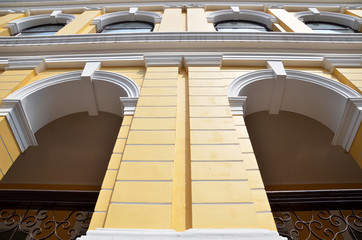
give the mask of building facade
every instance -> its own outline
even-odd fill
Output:
[[[83,219],[90,227],[80,239],[283,239],[283,235],[291,239],[357,239],[361,236],[361,209],[362,185],[362,9],[359,1],[254,1],[202,1],[198,2],[156,1],[54,1],[21,0],[0,2],[0,172],[3,201],[0,228],[11,240],[19,233],[30,239],[40,239],[46,231],[38,216],[32,226],[23,226],[27,213],[12,213],[8,209],[12,202],[22,202],[34,203],[63,201],[55,214],[60,214],[65,205],[87,206],[93,213]],[[335,204],[341,204],[340,214],[330,211],[323,229],[329,228],[332,233],[319,232],[312,220],[300,220],[297,215],[285,212],[288,206],[304,207],[311,203],[328,206],[336,212]],[[55,230],[46,235],[51,239],[71,239],[79,235],[57,235],[65,222],[53,220]],[[295,224],[293,230],[284,230],[285,225]],[[94,198],[97,204],[88,206],[88,200]],[[335,223],[335,218],[342,219],[343,226]],[[342,215],[347,210],[349,218]]]

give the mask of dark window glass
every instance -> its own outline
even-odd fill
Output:
[[[136,21],[132,22],[120,22],[108,25],[102,30],[102,33],[123,33],[142,32],[152,32],[153,28],[153,24],[145,22],[141,22]]]
[[[336,24],[332,23],[322,22],[306,22],[306,25],[310,27],[313,31],[320,33],[353,33],[356,32],[352,29],[346,26]]]
[[[42,25],[29,28],[22,30],[19,35],[22,36],[40,36],[53,35],[57,32],[62,28],[65,26],[62,24],[50,24],[48,25]]]
[[[226,22],[221,22],[216,24],[215,27],[217,31],[224,32],[267,32],[268,30],[266,27],[258,23],[246,21],[224,21]]]

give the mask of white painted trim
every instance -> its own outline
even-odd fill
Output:
[[[23,153],[27,148],[29,146],[37,146],[37,142],[26,115],[20,100],[3,99],[0,110],[0,116],[4,116],[6,117],[14,135],[20,149]]]
[[[347,55],[343,56],[328,56],[323,58],[323,64],[324,68],[325,68],[331,72],[333,71],[335,67],[362,67],[362,57],[360,56],[350,56],[352,55],[346,56]]]
[[[36,74],[46,69],[46,65],[45,60],[43,57],[36,57],[32,56],[34,57],[10,57],[8,60],[8,66],[3,68],[6,70],[27,69],[35,70]]]
[[[245,115],[246,105],[247,96],[239,96],[237,97],[228,97],[229,102],[231,110],[233,116],[243,116]]]
[[[84,90],[83,92],[84,98],[87,98],[88,108],[88,112],[90,116],[94,116],[98,115],[98,111],[97,102],[95,94],[94,87],[93,82],[92,84],[93,79],[92,79],[95,72],[95,71],[99,70],[101,66],[101,62],[88,62],[84,67],[83,71],[81,75],[81,79]]]
[[[92,20],[91,24],[92,24],[96,25],[97,31],[98,32],[102,30],[105,26],[118,22],[135,21],[139,21],[148,22],[154,24],[158,23],[162,20],[162,15],[157,13],[146,11],[139,11],[134,8],[131,8],[130,11],[122,11],[105,14],[102,15]]]
[[[39,25],[52,24],[66,24],[70,22],[75,19],[75,16],[70,14],[65,14],[59,13],[55,15],[55,16],[51,14],[44,14],[31,16],[18,19],[12,21],[7,24],[6,27],[10,29],[12,35],[18,34],[20,32],[24,29],[37,26]]]
[[[275,79],[273,86],[272,97],[270,103],[269,115],[270,114],[278,114],[280,109],[286,85],[286,78],[287,74],[286,73],[282,62],[280,61],[267,61],[267,67],[273,70],[274,76],[274,81]]]
[[[190,229],[183,232],[176,232],[175,230],[165,229],[111,229],[99,228],[95,230],[88,230],[87,235],[79,237],[78,240],[115,240],[119,239],[136,240],[171,240],[175,239],[200,240],[218,240],[222,239],[253,240],[282,240],[287,238],[279,236],[278,232],[264,229]]]
[[[270,30],[272,30],[273,24],[278,22],[275,16],[268,14],[268,13],[250,10],[242,10],[236,11],[239,9],[234,7],[235,8],[233,8],[229,10],[224,10],[216,11],[212,13],[208,14],[207,18],[208,22],[217,24],[216,23],[224,21],[233,20],[239,20],[250,21],[254,22],[259,23],[265,26]]]
[[[330,12],[323,11],[319,12],[313,11],[303,11],[305,12],[300,12],[295,14],[295,16],[299,19],[304,22],[326,22],[338,24],[346,26],[358,32],[362,29],[362,19],[357,17],[345,14]]]
[[[166,55],[164,56],[146,56],[144,57],[145,61],[145,65],[146,67],[159,66],[180,66],[182,61],[183,57],[179,55]]]
[[[53,120],[71,113],[88,110],[92,114],[99,110],[94,108],[98,105],[100,100],[95,97],[96,86],[97,82],[103,82],[102,89],[98,90],[99,97],[105,99],[109,93],[101,90],[113,88],[117,85],[119,89],[122,89],[121,94],[126,94],[119,96],[131,101],[136,102],[139,96],[139,89],[136,83],[130,79],[122,75],[116,73],[101,71],[95,71],[100,67],[100,63],[89,63],[83,72],[77,71],[58,75],[46,78],[25,86],[13,93],[3,100],[0,109],[0,116],[6,116],[13,131],[21,151],[25,151],[28,147],[37,145],[34,135],[37,130]],[[118,112],[123,114],[122,109],[111,110],[118,104],[116,99],[107,99],[103,104],[109,104],[111,100],[113,105],[108,109],[111,113]],[[83,83],[88,80],[87,89],[76,83]],[[69,97],[73,102],[66,101],[68,103],[62,104]],[[43,111],[39,106],[33,103],[38,103],[44,107]],[[125,110],[129,114],[129,106],[125,106]],[[88,103],[90,98],[96,102]],[[72,92],[71,96],[67,95],[68,91]],[[60,96],[65,99],[57,99]],[[51,104],[60,105],[55,106]],[[76,89],[71,88],[76,87]]]
[[[331,96],[334,101],[339,101],[338,105],[344,104],[346,102],[344,109],[339,109],[338,112],[333,112],[338,110],[336,109],[326,108],[322,110],[326,113],[329,112],[331,116],[333,115],[335,119],[333,121],[338,124],[333,128],[325,122],[319,119],[316,120],[320,121],[336,133],[335,134],[332,144],[340,145],[347,151],[348,151],[354,139],[355,135],[362,120],[362,97],[358,92],[339,82],[323,77],[314,74],[292,70],[286,70],[286,80],[284,86],[292,81],[301,81],[310,84],[317,85],[330,90],[338,97],[333,97],[328,92],[328,96],[324,94],[325,97]],[[244,88],[258,81],[273,81],[275,75],[272,70],[260,70],[243,75],[230,83],[228,90],[228,96],[232,99],[239,96]],[[272,91],[271,94],[272,99],[275,98],[274,94],[280,94],[279,98],[282,99],[285,93]],[[305,105],[304,114],[308,116],[307,112],[309,107]],[[263,110],[274,110],[267,108],[266,104]],[[245,107],[242,106],[243,112],[245,115]],[[281,106],[282,100],[280,100],[279,106]],[[238,106],[231,106],[235,109]],[[311,116],[316,113],[310,113]],[[280,70],[274,69],[276,72]],[[294,112],[298,112],[297,108]],[[293,111],[290,108],[289,111]]]
[[[132,117],[135,113],[136,107],[138,100],[138,98],[134,97],[135,98],[125,97],[120,97],[120,100],[123,106],[123,114],[124,116],[128,116],[132,115]]]

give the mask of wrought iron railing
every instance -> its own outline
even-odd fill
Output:
[[[76,191],[52,191],[36,190],[32,191],[16,190],[0,190],[0,240],[29,240],[52,239],[64,240],[75,239],[80,236],[85,234],[88,228],[98,194],[97,191],[80,192]]]
[[[268,192],[268,196],[273,213],[276,226],[280,235],[289,239],[312,240],[316,239],[323,240],[362,240],[362,190],[326,190],[324,191],[290,191]]]

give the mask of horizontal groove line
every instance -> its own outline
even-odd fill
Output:
[[[259,169],[255,168],[251,168],[253,169],[246,169],[246,171],[259,171]]]
[[[130,143],[127,143],[127,145],[136,146],[156,146],[154,145],[158,146],[156,145],[165,146],[175,146],[175,144],[160,144],[154,143],[156,144],[145,143],[141,143],[137,144],[133,143],[134,144]]]
[[[172,160],[122,160],[122,162],[175,162]]]
[[[192,146],[193,145],[197,146],[201,145],[206,146],[221,145],[226,146],[224,145],[229,145],[236,146],[234,145],[238,146],[240,144],[238,143],[191,143],[190,145]]]
[[[191,162],[244,162],[244,160],[191,160]]]
[[[171,203],[154,203],[138,202],[110,202],[110,204],[115,204],[124,205],[128,204],[133,205],[171,205]]]
[[[251,188],[251,190],[265,190],[265,188]]]
[[[192,179],[192,182],[241,182],[248,181],[248,179],[219,179],[221,180],[215,179],[208,179],[206,180],[207,179],[203,180],[205,179],[200,180],[202,179],[198,180],[200,179],[196,180]]]
[[[193,131],[209,131],[216,132],[220,131],[229,132],[236,131],[236,130],[235,128],[229,129],[208,129],[192,128],[191,126],[190,130]],[[192,126],[192,123],[191,124]]]
[[[215,202],[213,203],[191,203],[194,205],[247,205],[251,204],[250,205],[254,203],[252,202],[223,202],[217,203],[219,202]]]
[[[144,86],[141,88],[173,88],[177,89],[177,86]]]
[[[153,95],[149,94],[151,95],[142,95],[142,94],[141,92],[140,98],[149,98],[160,97],[158,98],[165,97],[175,97],[176,99],[177,95],[178,94],[162,95],[156,95],[158,94]]]
[[[270,211],[256,211],[257,215],[259,213],[273,213]]]
[[[118,154],[122,155],[124,153],[116,152],[112,152],[112,154]]]
[[[107,188],[101,188],[101,190],[106,190],[113,191],[113,189]]]
[[[116,180],[116,182],[172,182],[172,180]]]
[[[162,107],[160,108],[165,107],[170,107],[169,105],[165,105],[155,106],[148,105],[146,106],[137,106],[137,108],[143,108],[143,107],[147,108],[152,107],[157,107],[155,108],[160,107]],[[171,107],[176,107],[176,105],[172,106]]]
[[[130,129],[131,133],[133,130],[133,132],[142,131],[148,131],[146,132],[152,131],[156,132],[157,131],[171,131],[169,132],[173,131],[174,133],[175,129],[174,128],[172,129]]]
[[[165,119],[163,118],[172,119],[176,119],[176,117],[135,117],[132,119],[158,119],[162,118]]]
[[[107,213],[107,211],[94,211],[94,213]]]

